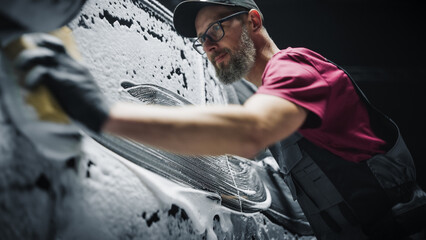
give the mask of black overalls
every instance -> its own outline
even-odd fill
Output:
[[[371,125],[375,133],[389,144],[389,150],[384,154],[380,154],[360,163],[349,162],[324,149],[318,147],[303,137],[299,132],[269,148],[278,163],[284,179],[290,188],[294,199],[299,202],[318,239],[399,239],[400,235],[406,232],[397,221],[398,207],[404,212],[408,212],[397,203],[410,203],[415,195],[414,206],[426,206],[426,195],[415,185],[415,167],[411,155],[402,138],[396,124],[391,120],[373,107],[353,80],[352,81],[360,97],[364,101],[369,113]]]

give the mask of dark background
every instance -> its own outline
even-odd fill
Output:
[[[256,0],[265,18],[264,24],[273,40],[281,49],[289,47],[306,47],[319,53],[346,69],[355,79],[373,104],[394,120],[399,126],[403,136],[413,156],[417,169],[417,178],[420,186],[426,190],[426,149],[424,137],[426,133],[425,129],[426,119],[425,115],[423,82],[426,80],[425,57],[426,28],[423,8],[419,1],[407,0],[392,1],[372,0]],[[181,0],[160,0],[160,2],[172,10]],[[425,153],[421,150],[425,146]]]

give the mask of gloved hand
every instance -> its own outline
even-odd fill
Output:
[[[67,53],[61,41],[53,36],[45,34],[31,34],[31,40],[39,47],[34,49],[25,50],[17,57],[15,62],[17,69],[25,72],[24,83],[28,88],[32,88],[40,84],[46,85],[64,110],[70,117],[84,125],[95,132],[99,132],[102,126],[108,118],[109,111],[109,107],[106,100],[88,69],[84,66],[70,57]]]

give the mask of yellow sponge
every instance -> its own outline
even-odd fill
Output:
[[[58,123],[68,124],[70,123],[70,119],[62,109],[50,92],[46,86],[39,86],[30,91],[26,97],[26,102],[30,105],[34,107],[37,112],[39,120]],[[70,56],[77,60],[81,60],[82,58],[79,52],[71,31],[68,27],[63,27],[49,34],[54,35],[62,40]],[[18,56],[21,51],[38,47],[24,36],[23,36],[18,39],[10,43],[2,49],[7,58],[12,61]],[[16,79],[22,79],[22,73],[15,71]]]

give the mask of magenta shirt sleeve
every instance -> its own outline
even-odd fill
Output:
[[[277,54],[268,62],[263,75],[263,83],[256,93],[261,94],[266,94],[280,97],[292,102],[308,110],[316,116],[315,119],[310,119],[310,121],[319,121],[314,124],[315,126],[320,125],[323,119],[327,104],[330,89],[328,84],[314,67],[305,57],[297,53],[288,52],[284,51]]]

